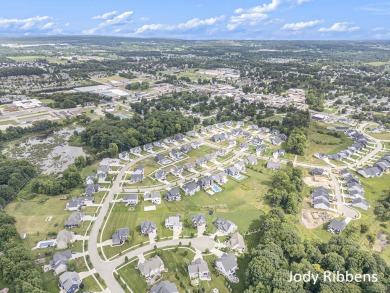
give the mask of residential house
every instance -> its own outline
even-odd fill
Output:
[[[171,216],[165,219],[165,228],[168,228],[172,230],[181,230],[183,225],[181,221],[180,223],[180,217],[178,216]]]
[[[83,205],[84,207],[84,202],[83,200],[79,198],[74,198],[76,199],[71,199],[66,205],[65,210],[72,211],[76,211],[80,210]]]
[[[204,157],[200,157],[202,158],[198,158],[196,161],[196,164],[201,167],[207,167],[207,161]]]
[[[65,272],[60,276],[59,281],[59,287],[66,293],[73,293],[78,291],[81,283],[81,280],[77,272]]]
[[[272,158],[268,160],[267,165],[267,169],[274,170],[278,170],[282,169],[282,164],[279,160],[273,159]]]
[[[170,158],[176,161],[180,160],[181,158],[182,160],[182,153],[177,149],[172,149],[169,153]]]
[[[351,204],[352,206],[360,208],[364,210],[368,210],[370,208],[370,204],[365,200],[362,198],[356,198],[352,200]]]
[[[56,245],[57,249],[64,249],[68,248],[68,243],[73,243],[75,240],[75,236],[74,232],[69,231],[64,229],[59,232],[58,232],[56,239]]]
[[[176,285],[170,282],[165,280],[156,285],[155,285],[151,288],[150,293],[179,293],[179,292]]]
[[[83,222],[84,218],[86,215],[86,213],[80,212],[73,212],[65,222],[65,228],[72,228],[79,227],[79,225]]]
[[[195,142],[191,142],[190,145],[194,150],[199,149],[200,145],[201,144],[197,141],[193,141]]]
[[[267,146],[263,145],[260,145],[256,147],[256,155],[259,156],[266,150]]]
[[[100,185],[98,184],[88,184],[86,187],[84,192],[85,196],[90,197],[95,193],[99,191],[100,189]]]
[[[242,121],[237,121],[236,126],[236,127],[240,127],[244,125],[244,122]]]
[[[237,226],[232,222],[228,220],[224,220],[223,218],[218,217],[214,224],[218,231],[222,233],[223,235],[227,235],[233,233],[237,230]]]
[[[170,190],[169,190],[165,196],[163,197],[168,201],[179,201],[181,200],[181,196],[178,188],[174,188]]]
[[[280,157],[283,157],[285,154],[285,150],[281,149],[279,149],[275,151],[274,150],[273,157],[276,159]]]
[[[165,156],[161,154],[157,154],[155,157],[155,159],[158,163],[162,165],[166,165],[172,162],[172,161]]]
[[[153,149],[153,144],[151,143],[147,143],[149,144],[145,144],[143,147],[144,151],[151,152]]]
[[[145,192],[144,197],[144,201],[150,201],[154,204],[161,204],[161,195],[159,191],[155,192]]]
[[[200,187],[194,180],[183,185],[182,188],[186,195],[192,196],[201,189],[200,188]]]
[[[147,220],[145,220],[145,221],[141,223],[140,229],[142,234],[148,235],[157,231],[157,228],[155,223],[151,221]]]
[[[216,134],[212,136],[211,139],[214,143],[217,143],[227,140],[227,138],[225,134]]]
[[[180,133],[178,134],[174,137],[176,141],[184,141],[186,138],[184,134]]]
[[[137,155],[140,154],[142,150],[141,149],[139,146],[137,147],[131,148],[129,151],[130,155],[131,154]]]
[[[363,169],[359,169],[357,172],[357,173],[365,178],[372,178],[376,176],[381,176],[382,174],[382,172],[380,168],[376,166],[375,167],[371,167]]]
[[[208,154],[207,154],[204,156],[205,160],[212,162],[216,160],[217,156],[217,154],[215,153],[210,153]]]
[[[248,133],[249,132],[244,132],[243,135],[244,138],[249,140],[250,139],[252,138],[252,134]]]
[[[70,250],[65,251],[59,252],[58,252],[54,254],[53,258],[49,265],[51,270],[54,270],[54,275],[58,275],[66,271],[67,271],[67,265],[68,261],[72,258],[72,254]]]
[[[133,173],[130,178],[130,182],[133,183],[135,183],[142,182],[144,178],[144,166],[140,165],[141,166],[136,167]]]
[[[126,205],[130,205],[133,206],[138,204],[139,200],[138,195],[136,194],[127,194],[129,195],[125,195],[122,199],[122,202],[126,203]]]
[[[221,185],[225,184],[228,180],[227,178],[227,174],[225,172],[221,171],[217,173],[212,175],[212,178],[214,182],[220,185]]]
[[[274,145],[279,146],[282,144],[282,140],[278,137],[273,138],[271,139],[271,143]]]
[[[282,133],[278,135],[278,138],[282,140],[282,141],[286,141],[288,137],[286,137],[288,136]]]
[[[112,245],[114,246],[123,244],[128,238],[130,234],[129,233],[129,228],[125,227],[127,228],[121,228],[117,229],[115,233],[113,234],[111,240],[112,238]]]
[[[203,281],[207,281],[211,280],[211,276],[210,272],[208,268],[207,262],[200,258],[197,258],[188,265],[188,269],[189,277],[192,279],[196,279],[198,278]]]
[[[170,170],[171,174],[173,174],[175,176],[180,177],[184,170],[184,167],[182,166],[174,165]]]
[[[162,169],[160,169],[155,172],[155,176],[156,180],[160,181],[164,181],[166,179],[166,175],[167,175],[165,171]]]
[[[245,163],[241,161],[239,161],[235,163],[234,166],[235,167],[240,171],[238,172],[244,172],[246,168],[245,165]]]
[[[187,153],[192,150],[192,148],[190,144],[186,144],[184,145],[180,148],[180,150],[181,152],[186,153]]]
[[[274,129],[270,131],[271,136],[272,135],[276,135],[277,137],[280,133],[280,131],[276,129]]]
[[[257,165],[258,163],[256,156],[252,155],[247,156],[244,160],[245,164],[250,165]]]
[[[236,140],[229,140],[228,143],[229,148],[230,147],[234,147],[236,144],[237,143]]]
[[[231,176],[236,176],[240,174],[240,172],[235,166],[232,166],[228,167],[226,170],[225,168],[225,173],[226,173]]]
[[[206,218],[205,214],[192,214],[190,217],[190,218],[192,222],[195,227],[202,226],[206,226],[207,222],[206,223]]]
[[[138,264],[138,271],[139,269],[141,275],[148,279],[156,275],[157,274],[159,274],[165,270],[164,264],[162,260],[159,256],[155,256],[155,257],[149,259],[144,262]]]
[[[239,144],[239,147],[241,151],[248,150],[249,148],[249,144],[245,142],[243,142]]]
[[[127,160],[131,159],[129,157],[129,153],[125,151],[120,153],[119,152],[118,158],[119,156],[119,159],[123,160]]]
[[[340,220],[335,219],[328,225],[327,230],[328,231],[334,234],[339,234],[346,228],[347,224],[344,220],[340,221]]]
[[[248,143],[255,146],[260,146],[262,144],[263,140],[259,138],[255,138]]]
[[[243,253],[246,251],[246,247],[243,236],[240,233],[236,232],[235,233],[231,235],[231,236],[227,242],[227,245],[230,249],[235,250],[241,253]]]
[[[193,162],[187,162],[189,163],[185,163],[183,166],[184,170],[191,172],[193,172],[195,170],[196,164]]]
[[[216,151],[216,155],[222,157],[227,155],[228,153],[228,149],[224,148],[221,148]]]
[[[203,177],[199,179],[198,178],[197,184],[200,188],[205,189],[206,189],[212,186],[213,182],[212,176],[205,176],[207,177]]]
[[[216,267],[223,275],[229,279],[230,279],[234,278],[236,274],[236,270],[238,269],[237,259],[234,253],[224,253],[221,257],[217,258],[216,263],[215,262]]]
[[[191,130],[192,131],[188,131],[186,134],[186,136],[193,137],[197,137],[197,133],[195,131]]]

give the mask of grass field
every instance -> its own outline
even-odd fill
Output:
[[[29,62],[33,61],[37,59],[45,59],[50,63],[60,64],[64,64],[68,62],[66,60],[62,60],[54,57],[42,56],[14,56],[12,57],[8,57],[8,58],[17,62]]]

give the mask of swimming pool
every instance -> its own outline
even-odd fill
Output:
[[[55,240],[51,240],[49,241],[42,241],[38,243],[38,247],[41,248],[45,248],[52,247],[56,245]]]
[[[215,192],[219,192],[223,190],[219,187],[220,186],[215,185],[213,186],[212,187],[212,188]]]

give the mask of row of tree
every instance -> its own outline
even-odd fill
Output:
[[[43,286],[40,269],[36,266],[33,258],[31,254],[24,246],[21,242],[20,237],[15,226],[16,220],[4,212],[0,212],[0,249],[1,253],[0,262],[0,279],[4,280],[4,282],[10,286],[10,292],[23,293],[46,293],[42,290]]]
[[[286,213],[291,214],[297,214],[300,209],[302,198],[303,181],[302,179],[303,175],[301,170],[293,167],[291,163],[288,163],[284,169],[278,171],[273,175],[272,180],[271,187],[268,192],[267,195],[270,201],[271,206],[275,207],[279,207],[283,209]]]
[[[335,236],[326,242],[302,241],[294,223],[291,222],[281,209],[274,209],[261,218],[260,224],[258,246],[250,252],[250,261],[246,271],[247,293],[264,292],[276,292],[295,293],[316,292],[325,293],[329,292],[338,293],[388,293],[390,277],[390,268],[380,256],[361,249],[358,244],[340,236]],[[323,271],[346,273],[377,275],[378,282],[330,282],[324,279]],[[305,274],[309,273],[320,276],[316,282],[290,282],[290,274]]]
[[[0,206],[4,207],[8,203],[12,201],[16,196],[19,191],[32,179],[37,175],[37,170],[35,166],[25,160],[15,160],[6,158],[4,155],[0,155]]]
[[[54,102],[48,105],[53,108],[59,108],[63,109],[74,108],[78,106],[76,105],[85,105],[86,103],[90,103],[99,104],[102,99],[106,100],[107,101],[111,100],[111,97],[102,97],[98,94],[92,93],[55,93],[51,95],[50,94],[50,99],[54,100]],[[47,98],[46,94],[45,96],[41,97]]]
[[[93,148],[97,152],[109,151],[115,155],[117,152],[128,151],[130,148],[149,143],[174,135],[181,132],[184,133],[193,129],[194,125],[200,122],[198,118],[194,118],[191,116],[184,117],[180,111],[165,112],[165,111],[152,110],[143,116],[135,115],[130,119],[120,119],[111,114],[107,114],[105,119],[91,121],[86,127],[78,136],[83,144]]]

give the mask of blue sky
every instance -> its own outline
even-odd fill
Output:
[[[15,0],[11,1],[1,0],[0,5],[0,35],[104,35],[138,37],[169,37],[187,39],[259,39],[263,40],[286,39],[333,39],[337,40],[360,39],[390,39],[390,1],[356,0],[210,0],[69,0],[58,1],[48,0]]]

